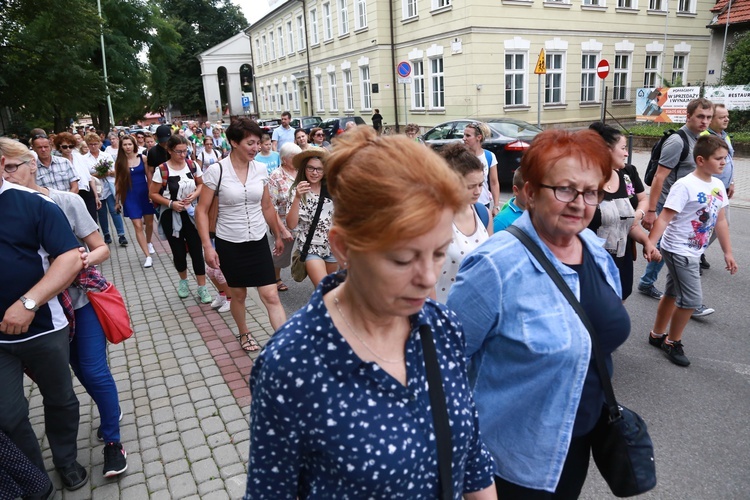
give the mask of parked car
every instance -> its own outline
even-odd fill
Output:
[[[521,156],[536,136],[543,130],[525,121],[509,118],[491,118],[481,120],[489,126],[491,131],[491,137],[485,140],[483,147],[496,155],[498,163],[498,177],[501,187],[508,188],[512,183],[512,179],[515,171],[520,165]],[[478,120],[460,119],[440,124],[431,129],[421,136],[422,141],[437,151],[446,144],[462,140],[465,126]]]
[[[291,119],[290,125],[294,130],[301,128],[308,134],[310,133],[311,129],[317,127],[322,121],[321,117],[315,116],[308,116],[304,117],[300,117]]]
[[[256,121],[263,131],[265,133],[272,135],[274,130],[279,127],[281,123],[280,119],[264,119]]]
[[[367,125],[365,121],[359,116],[342,116],[338,117],[330,118],[322,122],[318,126],[323,129],[323,130],[326,135],[326,140],[330,142],[334,137],[344,132],[347,123],[352,122],[356,123],[358,126],[363,125]]]

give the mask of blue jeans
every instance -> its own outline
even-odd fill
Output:
[[[106,347],[106,337],[91,303],[75,311],[75,334],[70,344],[70,364],[77,377],[88,393],[96,403],[100,414],[101,425],[100,430],[105,442],[120,442],[119,415],[119,404],[117,388],[108,365]]]
[[[652,261],[648,263],[643,274],[640,279],[638,287],[641,288],[648,288],[654,285],[658,278],[660,272],[664,265],[664,260],[657,261],[659,262]],[[663,206],[662,204],[657,204],[656,211],[657,218],[662,210]],[[656,246],[660,249],[660,239]]]
[[[101,226],[103,234],[105,236],[110,234],[109,229],[109,223],[107,215],[107,211],[111,216],[118,236],[121,236],[125,234],[122,217],[115,209],[115,200],[114,195],[111,194],[108,198],[100,200],[102,204],[101,208],[97,211],[99,222]]]

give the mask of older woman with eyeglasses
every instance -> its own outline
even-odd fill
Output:
[[[310,141],[311,145],[324,148],[330,150],[331,146],[329,142],[325,140],[325,133],[322,128],[316,127],[311,129],[309,136]]]
[[[593,357],[589,332],[551,278],[515,235],[502,230],[465,258],[446,302],[464,325],[470,381],[479,412],[480,430],[498,466],[495,485],[500,499],[577,498],[587,476],[591,446],[598,429],[608,424],[603,391]],[[587,227],[604,196],[603,186],[611,174],[611,152],[600,136],[590,129],[574,133],[562,130],[548,130],[538,135],[521,160],[527,198],[527,210],[513,225],[527,234],[551,262],[580,301],[598,337],[605,363],[612,374],[612,352],[628,338],[631,322],[621,300],[621,289],[617,268],[598,237]]]

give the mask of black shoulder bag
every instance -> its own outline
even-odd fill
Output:
[[[320,192],[318,204],[307,235],[306,240],[301,251],[297,249],[292,256],[291,275],[296,282],[302,282],[307,278],[307,274],[305,266],[305,262],[314,234],[315,229],[319,221],[325,197],[328,193],[323,183]]]
[[[446,402],[434,340],[429,326],[422,324],[420,328],[420,335],[424,354],[426,374],[436,439],[440,488],[439,500],[453,500],[452,467],[452,439]]]
[[[535,242],[521,229],[516,226],[509,226],[506,230],[518,238],[544,268],[578,315],[590,334],[592,345],[592,351],[601,383],[604,391],[606,404],[609,415],[607,428],[592,442],[592,452],[596,465],[615,496],[626,497],[642,494],[654,488],[656,484],[656,476],[653,444],[644,421],[638,414],[618,404],[616,400],[610,378],[599,346],[598,337],[583,308],[558,271]]]

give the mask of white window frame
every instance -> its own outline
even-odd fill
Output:
[[[279,85],[277,82],[275,85],[274,83],[275,89],[276,112],[280,112],[283,105],[281,98],[280,92]]]
[[[581,103],[595,103],[599,102],[599,86],[597,80],[597,72],[596,68],[600,55],[598,52],[583,52],[581,60],[581,93],[579,97]],[[589,96],[593,99],[584,98]]]
[[[270,56],[270,60],[275,60],[276,58],[275,33],[274,35],[274,29],[270,29],[268,34],[269,38]]]
[[[265,34],[261,36],[261,42],[263,53],[263,58],[264,62],[266,62],[270,61],[269,56],[266,36]]]
[[[528,84],[528,77],[527,73],[528,67],[528,51],[506,50],[504,56],[504,73],[505,91],[504,100],[505,106],[523,106],[527,105]],[[521,102],[518,102],[517,96],[519,89],[519,76],[520,80]],[[519,56],[521,59],[521,68],[517,68]],[[511,58],[511,68],[508,67],[509,55]],[[510,78],[510,88],[509,89],[509,76]],[[509,96],[508,92],[510,92],[510,103]]]
[[[283,27],[278,25],[277,29],[277,33],[279,44],[278,42],[279,50],[279,57],[285,57],[285,48],[283,32]]]
[[[413,18],[418,17],[418,0],[402,0],[402,20],[412,19]]]
[[[322,5],[323,34],[323,40],[328,41],[333,39],[333,23],[330,2],[327,2]]]
[[[292,20],[290,20],[286,22],[286,26],[289,45],[289,53],[290,55],[294,53],[295,52],[294,35],[293,23]]]
[[[269,113],[274,111],[275,101],[276,103],[274,96],[273,96],[270,83],[266,85],[266,95],[269,102],[268,103],[268,109]]]
[[[687,75],[688,59],[689,53],[677,52],[673,54],[672,73],[672,77],[671,79],[672,85],[686,85],[687,80],[686,75]],[[681,81],[677,83],[675,76],[680,74]],[[680,66],[678,66],[678,62],[681,62]]]
[[[445,85],[444,62],[443,55],[429,58],[429,69],[430,73],[429,78],[429,109],[434,110],[445,110]]]
[[[260,96],[261,106],[261,110],[264,114],[266,111],[266,98],[263,86],[259,88]]]
[[[654,88],[658,87],[660,78],[659,73],[661,53],[647,53],[644,64],[644,75],[643,86],[646,88]]]
[[[296,18],[298,38],[298,50],[300,51],[306,49],[306,45],[305,26],[303,16],[303,14],[299,14]]]
[[[371,78],[370,80],[370,69],[369,65],[360,66],[360,73],[361,95],[361,110],[372,110]]]
[[[565,52],[559,51],[548,51],[545,56],[546,69],[547,73],[544,77],[545,83],[544,94],[544,104],[552,105],[565,103],[565,62],[566,56]],[[558,99],[554,99],[554,90],[558,89],[559,95]],[[559,67],[552,64],[556,61],[559,61]],[[553,80],[553,86],[550,87],[550,80]],[[553,96],[550,100],[550,88]],[[554,82],[555,78],[558,80],[556,84]]]
[[[329,95],[330,112],[337,112],[338,110],[337,82],[336,73],[334,72],[328,72]]]
[[[292,95],[293,111],[298,112],[300,111],[300,107],[299,88],[297,80],[292,80]]]
[[[624,9],[630,9],[637,10],[638,8],[638,0],[618,0],[617,4],[617,8]]]
[[[351,69],[343,69],[344,95],[345,99],[344,104],[344,112],[354,111],[354,100],[353,83],[353,79]]]
[[[582,0],[582,5],[592,7],[606,7],[606,0]]]
[[[324,102],[324,98],[323,85],[322,75],[318,74],[319,75],[315,75],[316,88],[316,92],[317,112],[325,112]]]
[[[261,64],[264,62],[262,56],[262,52],[261,47],[260,40],[261,39],[257,38],[255,39],[256,45],[256,50],[259,64],[260,63]]]
[[[425,108],[425,82],[424,59],[419,59],[417,60],[412,60],[411,62],[413,70],[412,72],[411,99],[411,109],[423,111]]]
[[[312,46],[318,45],[320,42],[318,28],[318,21],[317,8],[315,7],[309,10],[310,29],[311,33],[311,38],[310,42]]]
[[[649,0],[649,9],[647,9],[651,11],[662,12],[666,12],[666,7],[668,0]]]
[[[632,52],[616,52],[614,60],[613,71],[612,101],[624,101],[631,100],[629,95],[632,61]]]
[[[354,0],[355,16],[355,30],[359,30],[367,27],[367,0]]]
[[[431,0],[431,10],[437,10],[447,8],[452,6],[452,0]]]
[[[678,4],[677,11],[678,14],[696,14],[696,8],[697,0],[678,0]]]
[[[339,36],[345,35],[349,33],[349,20],[348,13],[347,0],[338,0],[338,4],[339,8],[338,10],[339,32]]]

